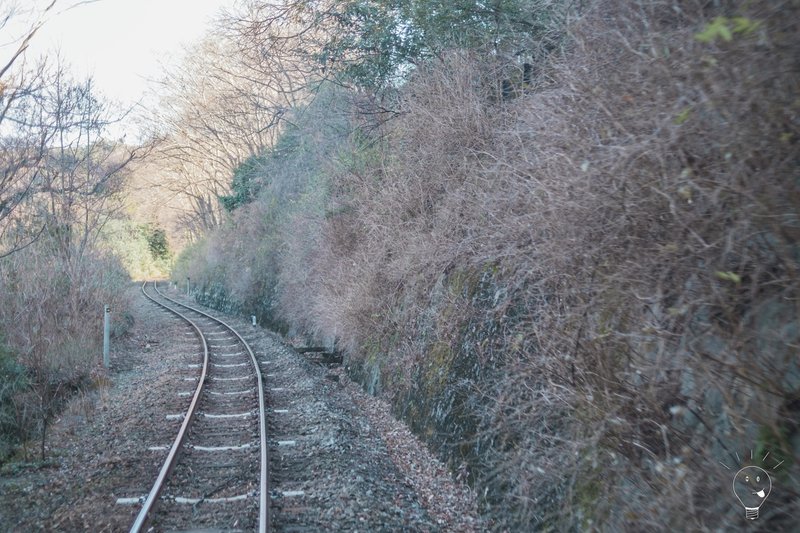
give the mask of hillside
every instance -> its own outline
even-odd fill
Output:
[[[407,82],[382,104],[341,88],[322,86],[313,102],[294,111],[279,148],[267,152],[254,172],[255,191],[232,211],[231,220],[181,257],[174,278],[196,280],[195,297],[223,308],[257,316],[282,331],[342,350],[350,373],[370,392],[390,399],[397,414],[460,474],[470,478],[498,529],[623,530],[731,528],[742,524],[728,485],[747,449],[785,459],[763,522],[786,529],[797,515],[798,393],[798,225],[797,5],[729,2],[722,8],[685,3],[599,1],[552,17],[529,80],[518,60],[499,61],[477,48],[446,51],[417,65]],[[363,111],[383,109],[380,119]]]

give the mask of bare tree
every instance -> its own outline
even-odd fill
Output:
[[[80,85],[67,79],[60,69],[45,93],[44,101],[51,106],[50,112],[57,132],[44,166],[47,185],[36,192],[46,195],[48,221],[57,226],[61,236],[62,252],[67,261],[74,252],[81,257],[94,241],[107,218],[120,207],[120,192],[126,166],[147,148],[131,148],[118,144],[112,144],[102,139],[101,135],[105,127],[112,121],[103,102],[95,98],[91,91],[91,79]]]
[[[33,213],[29,211],[19,217],[18,207],[29,197],[34,186],[42,181],[41,164],[47,153],[48,147],[55,134],[55,129],[43,115],[38,99],[46,82],[45,66],[41,63],[29,68],[18,51],[2,69],[7,78],[0,77],[0,164],[0,258],[25,246],[37,238],[44,226],[39,223],[39,230],[34,232],[32,236],[27,232]],[[20,63],[20,69],[13,76],[7,73],[15,62]]]
[[[95,245],[105,224],[122,205],[121,191],[128,165],[148,152],[149,146],[133,148],[103,140],[103,131],[113,119],[107,110],[106,104],[93,95],[91,80],[80,83],[73,81],[62,68],[43,71],[42,79],[47,81],[38,90],[24,121],[16,122],[22,129],[3,137],[8,155],[23,159],[25,154],[14,150],[25,139],[17,140],[23,132],[38,131],[43,139],[28,167],[32,174],[11,218],[16,221],[20,235],[29,244],[38,237],[39,242],[21,254],[15,254],[2,265],[13,294],[0,316],[0,324],[7,332],[28,371],[30,397],[36,399],[30,406],[38,421],[43,459],[49,422],[59,408],[66,393],[81,386],[85,364],[76,362],[91,351],[92,336],[87,337],[80,322],[96,310],[96,301],[88,297],[90,286],[103,278],[95,263],[100,255]],[[21,316],[3,316],[15,309],[25,314]],[[6,251],[6,255],[22,250],[17,246]],[[37,222],[38,226],[22,224],[25,220]],[[35,269],[30,275],[22,274],[26,268]]]
[[[234,36],[219,29],[205,40],[188,51],[183,64],[167,74],[162,84],[161,105],[153,117],[165,139],[157,151],[167,172],[159,184],[171,194],[181,196],[185,210],[181,215],[185,225],[196,237],[221,223],[224,215],[217,198],[229,192],[231,178],[236,168],[247,158],[261,153],[274,142],[285,114],[297,101],[299,94],[278,89],[276,83],[243,57]]]
[[[57,0],[48,1],[40,6],[35,5],[22,9],[14,2],[0,0],[0,30],[7,28],[16,17],[29,21],[18,40],[11,43],[12,49],[9,57],[0,65],[0,259],[35,242],[45,229],[45,222],[38,212],[27,204],[36,190],[48,186],[45,159],[49,159],[51,145],[63,124],[59,123],[58,115],[48,114],[46,89],[53,83],[52,73],[46,68],[44,59],[32,64],[27,58],[26,52],[32,40],[51,15],[56,14]],[[90,2],[86,1],[67,2],[62,12]],[[62,71],[59,66],[55,75]]]
[[[10,57],[0,69],[0,96],[2,96],[7,86],[4,79],[11,69],[24,55],[31,41],[39,30],[44,24],[47,16],[55,6],[58,0],[52,0],[42,9],[41,13],[36,16],[20,39],[18,44],[14,49]],[[0,30],[7,28],[12,19],[19,14],[19,8],[15,3],[4,0],[0,4]]]
[[[122,268],[95,246],[105,222],[121,207],[121,188],[129,163],[146,155],[151,146],[130,147],[104,140],[104,130],[115,120],[104,102],[94,96],[91,81],[75,82],[58,59],[48,65],[43,59],[32,64],[24,52],[56,1],[47,5],[0,69],[0,260],[0,327],[6,342],[25,369],[27,389],[12,400],[29,423],[35,422],[40,432],[41,454],[44,459],[48,425],[67,394],[84,386],[96,349],[96,336],[84,321],[96,311],[98,301],[115,302],[121,297],[108,289],[108,278]],[[0,28],[20,12],[4,2],[0,7]],[[71,3],[69,8],[86,2]]]

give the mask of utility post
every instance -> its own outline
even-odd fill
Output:
[[[110,329],[111,323],[110,308],[107,304],[104,307],[104,324],[103,347],[103,364],[106,369],[108,369],[110,365],[110,358],[109,354],[110,344]]]

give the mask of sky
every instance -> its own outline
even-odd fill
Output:
[[[199,39],[221,8],[231,8],[235,0],[95,0],[67,9],[81,0],[58,0],[51,16],[35,36],[28,51],[29,57],[58,50],[78,80],[91,75],[99,92],[109,99],[130,107],[142,98],[151,80],[158,79],[163,66],[177,60],[181,54],[181,47]],[[11,5],[23,6],[10,24],[0,30],[0,62],[10,56],[14,39],[20,35],[26,20],[24,11],[36,5],[43,6],[51,0],[0,0],[0,10]]]

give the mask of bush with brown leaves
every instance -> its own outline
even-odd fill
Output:
[[[453,52],[420,67],[402,91],[401,115],[379,128],[380,138],[351,135],[352,151],[339,153],[328,173],[330,188],[309,212],[296,211],[281,231],[276,308],[295,330],[340,343],[353,371],[372,392],[384,391],[407,421],[477,486],[497,529],[618,530],[704,530],[740,527],[745,517],[729,488],[736,468],[750,460],[774,470],[774,492],[762,510],[761,524],[778,529],[790,527],[800,510],[798,405],[800,401],[799,329],[800,189],[797,179],[800,131],[797,2],[714,2],[672,0],[594,0],[566,21],[565,50],[538,69],[538,77],[508,102],[498,98],[496,87],[509,68],[476,53]]]
[[[763,520],[779,527],[798,512],[797,428],[798,256],[798,123],[797,4],[737,1],[715,9],[702,3],[643,0],[633,2],[595,1],[569,24],[570,49],[544,69],[534,89],[509,102],[496,103],[487,88],[493,73],[482,60],[460,52],[419,70],[404,91],[404,114],[387,128],[383,148],[364,165],[338,177],[337,210],[323,222],[304,277],[283,299],[307,303],[311,331],[340,339],[353,364],[371,368],[361,378],[376,390],[387,390],[401,404],[443,342],[458,357],[473,357],[488,370],[502,360],[500,376],[475,384],[481,431],[452,436],[480,450],[477,483],[500,496],[486,499],[492,516],[507,527],[640,529],[735,527],[743,518],[729,487],[735,465],[751,448],[785,457],[780,488],[763,511]],[[480,299],[480,279],[491,278],[488,297]]]

